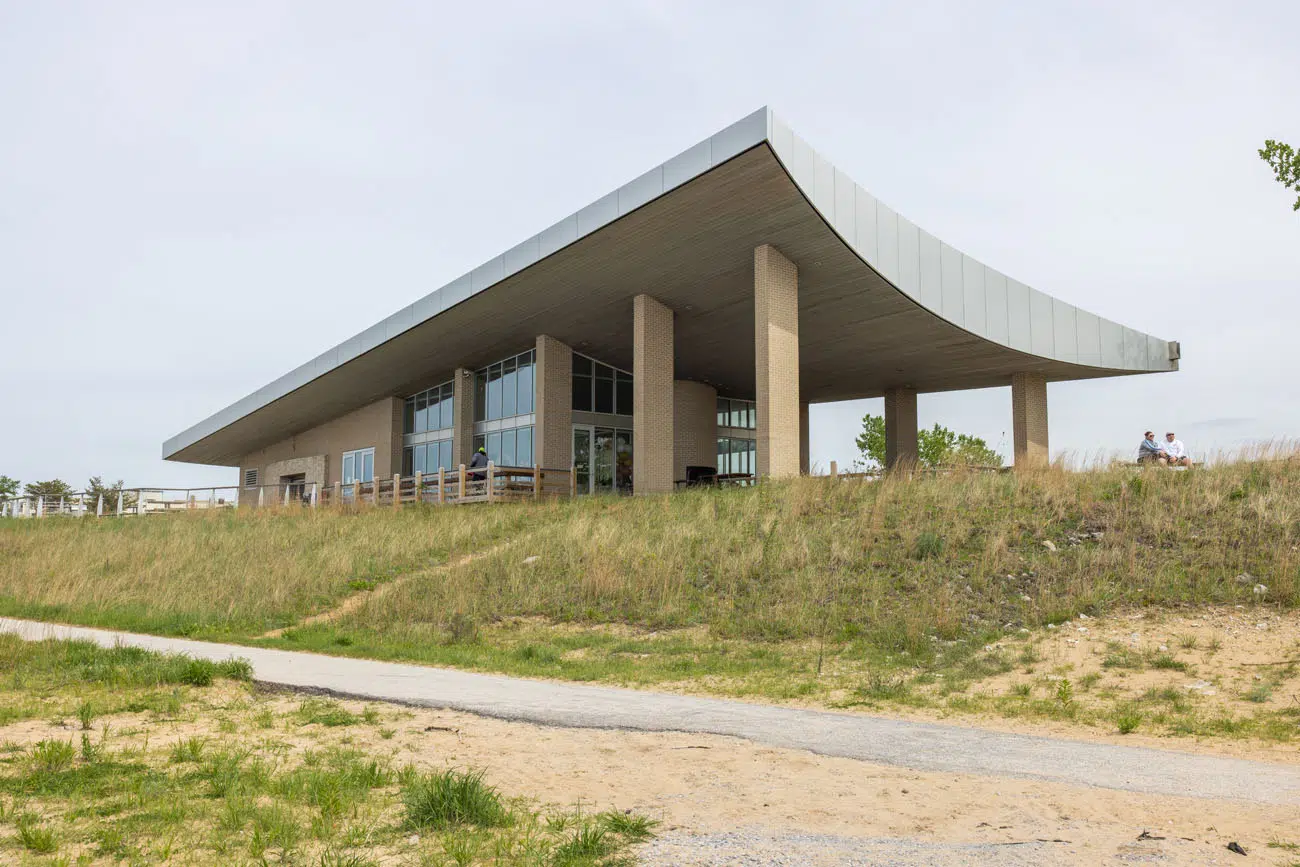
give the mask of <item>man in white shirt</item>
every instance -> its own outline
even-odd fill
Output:
[[[1182,442],[1175,438],[1174,432],[1167,432],[1164,449],[1168,457],[1169,466],[1186,466],[1190,467],[1192,463]]]

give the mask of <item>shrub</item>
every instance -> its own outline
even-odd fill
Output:
[[[58,848],[56,839],[52,829],[38,826],[35,817],[27,815],[20,818],[17,823],[18,839],[25,848],[36,853],[46,854],[55,852]]]
[[[1131,709],[1121,710],[1117,715],[1115,719],[1118,730],[1120,734],[1128,734],[1137,730],[1143,720],[1143,715],[1138,711]]]
[[[923,560],[940,557],[945,548],[945,540],[937,534],[929,531],[925,531],[919,534],[914,545],[912,553],[913,559]]]
[[[76,756],[76,750],[71,742],[65,742],[54,740],[43,740],[32,746],[31,763],[34,771],[40,773],[56,773],[70,767]]]

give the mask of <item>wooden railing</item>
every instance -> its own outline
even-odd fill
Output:
[[[485,468],[471,469],[463,465],[453,470],[440,469],[433,473],[419,473],[409,476],[396,475],[368,482],[338,483],[320,489],[320,502],[329,505],[365,504],[394,506],[409,503],[448,504],[488,503],[573,495],[574,474],[571,470],[534,467],[497,466],[490,462]]]

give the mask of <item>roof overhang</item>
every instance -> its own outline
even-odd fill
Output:
[[[744,398],[754,393],[753,248],[768,242],[799,266],[800,397],[816,402],[880,396],[889,387],[909,387],[924,392],[1006,385],[1015,372],[1040,372],[1053,381],[1177,370],[1179,346],[1096,316],[1020,283],[956,250],[897,214],[823,159],[765,107],[164,443],[164,459],[236,466],[242,456],[381,398],[408,394],[449,378],[455,367],[477,367],[530,346],[538,334],[548,334],[587,354],[630,370],[632,355],[632,298],[647,292],[675,310],[675,376],[714,384],[722,394]]]

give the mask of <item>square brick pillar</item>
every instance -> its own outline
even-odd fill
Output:
[[[799,475],[801,458],[799,375],[798,268],[772,245],[761,245],[754,250],[757,443],[757,476],[790,477]]]
[[[809,475],[811,471],[810,458],[810,426],[809,403],[800,401],[800,474]]]
[[[686,479],[686,466],[717,466],[717,393],[715,388],[703,383],[681,380],[676,380],[674,385],[674,481]]]
[[[674,332],[673,311],[652,297],[642,294],[634,298],[633,417],[633,491],[637,495],[672,492],[674,479]]]
[[[474,372],[463,368],[457,368],[453,378],[453,426],[452,459],[454,465],[469,464],[473,455],[475,382]]]
[[[1048,438],[1047,385],[1044,375],[1033,373],[1017,373],[1012,376],[1012,401],[1014,448],[1014,464],[1017,469],[1045,466],[1049,461]]]
[[[888,389],[885,394],[885,469],[912,469],[917,465],[919,457],[918,446],[917,392],[911,388]]]
[[[539,335],[536,341],[535,394],[534,460],[540,467],[551,469],[570,469],[573,463],[572,402],[572,349],[549,335]]]

